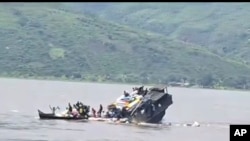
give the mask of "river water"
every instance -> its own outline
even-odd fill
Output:
[[[109,123],[89,121],[85,122],[46,120],[38,120],[37,108],[45,112],[50,112],[49,105],[54,106],[59,106],[63,110],[67,106],[68,102],[74,103],[81,100],[84,104],[90,105],[96,109],[100,103],[107,105],[123,93],[123,90],[131,90],[132,85],[104,84],[68,82],[31,80],[11,79],[0,78],[0,140],[3,141],[155,141],[213,141],[229,141],[229,124],[250,124],[250,92],[215,90],[176,88],[171,87],[167,89],[173,96],[173,104],[167,111],[163,122],[182,123],[191,123],[195,121],[199,122],[202,126],[196,127],[173,126],[161,128],[149,128],[132,126],[109,124]]]

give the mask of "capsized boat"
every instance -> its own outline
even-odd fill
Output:
[[[132,94],[127,93],[129,92],[124,92],[124,95],[120,96],[116,101],[111,104],[115,108],[109,108],[112,109],[119,109],[122,111],[121,114],[122,116],[119,118],[128,118],[130,122],[134,122],[157,123],[161,122],[161,121],[165,115],[165,113],[169,106],[173,104],[173,102],[172,95],[168,93],[167,88],[168,87],[162,87],[164,88],[158,87],[153,87],[148,89],[150,90],[144,89],[144,86],[142,86],[138,88],[134,88]]]
[[[166,111],[171,104],[172,106],[173,102],[172,95],[168,93],[167,88],[153,87],[152,86],[145,94],[139,103],[132,109],[130,109],[131,113],[131,119],[137,122],[153,123],[157,123],[161,122],[161,121],[165,115]]]

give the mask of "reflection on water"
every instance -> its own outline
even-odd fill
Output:
[[[210,90],[195,89],[177,88],[169,88],[169,92],[173,95],[174,104],[167,110],[164,123],[172,122],[172,126],[163,125],[156,127],[141,127],[90,121],[86,122],[74,121],[46,120],[38,120],[37,108],[45,112],[50,112],[49,105],[58,106],[63,110],[69,102],[73,103],[77,101],[81,101],[98,109],[99,104],[107,105],[119,96],[124,90],[128,90],[133,87],[129,85],[100,84],[46,81],[7,79],[0,79],[0,140],[5,141],[9,140],[16,141],[103,141],[150,141],[154,140],[161,141],[176,141],[180,140],[191,141],[229,141],[229,123],[250,123],[250,103],[250,94],[246,92]],[[197,121],[202,125],[199,127],[186,127],[182,124],[195,122],[193,121]]]

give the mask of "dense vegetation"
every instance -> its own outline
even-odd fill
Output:
[[[81,3],[83,4],[74,5],[77,9],[100,17],[106,19],[138,28],[151,31],[192,44],[196,44],[208,49],[216,54],[226,56],[248,64],[250,63],[250,56],[248,55],[250,52],[250,20],[247,16],[250,9],[250,3],[177,3],[132,3],[114,4],[100,3],[96,4],[90,3]]]
[[[196,37],[192,37],[195,41],[188,40],[183,41],[178,35],[183,35],[182,31],[187,32],[186,36],[191,38],[189,34],[198,31],[192,28],[205,28],[198,24],[188,23],[179,27],[178,32],[166,33],[167,29],[172,30],[178,30],[167,25],[163,21],[162,28],[154,24],[143,25],[148,22],[139,17],[152,15],[152,12],[146,10],[147,6],[140,6],[136,4],[124,4],[123,6],[115,4],[104,6],[102,10],[98,5],[86,5],[66,4],[53,3],[47,4],[25,4],[19,3],[15,4],[3,3],[0,6],[0,76],[47,78],[71,79],[104,82],[149,83],[164,83],[186,81],[195,84],[211,87],[217,87],[221,86],[239,88],[250,88],[249,82],[250,78],[250,68],[248,64],[241,62],[242,57],[234,61],[225,54],[210,49],[225,45],[226,41],[217,42],[218,46],[209,47],[206,43],[202,44],[198,42],[202,37],[197,34]],[[189,13],[185,13],[188,15],[178,15],[181,20],[177,21],[183,23],[188,17]],[[240,42],[241,38],[231,38],[223,37],[234,43]],[[112,7],[114,12],[118,5],[121,9],[120,14],[112,14]],[[154,13],[160,17],[154,19],[148,16],[148,20],[163,20],[160,14]],[[231,32],[239,31],[240,27],[227,33],[228,36],[235,36]],[[104,14],[93,12],[95,6]],[[122,22],[124,17],[131,18],[128,22]],[[193,30],[185,30],[184,25]],[[140,12],[141,16],[135,16],[134,14]],[[86,6],[90,8],[82,10]],[[130,12],[130,14],[126,13],[126,10]],[[151,4],[148,9],[153,7]],[[110,14],[110,18],[106,16]],[[102,16],[100,19],[98,15]],[[241,51],[242,54],[246,53]]]

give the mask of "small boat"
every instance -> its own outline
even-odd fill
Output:
[[[72,116],[65,116],[58,114],[49,113],[45,113],[40,110],[38,110],[38,112],[40,119],[46,119],[50,120],[48,119],[61,120],[86,120],[89,118],[85,116],[74,117]]]

